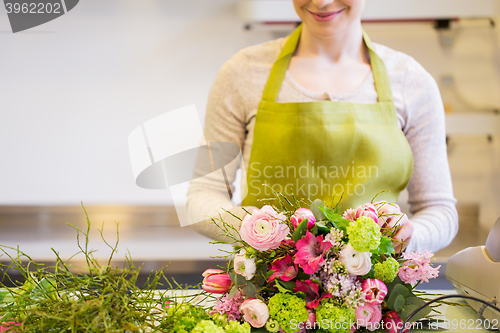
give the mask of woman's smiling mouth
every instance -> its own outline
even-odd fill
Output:
[[[322,22],[324,22],[332,20],[342,12],[346,9],[345,8],[338,11],[332,12],[313,12],[308,10],[309,12],[315,20]]]

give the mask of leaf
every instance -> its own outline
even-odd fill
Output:
[[[396,309],[395,308],[395,303],[396,299],[398,296],[402,296],[404,300],[408,297],[410,297],[411,294],[407,288],[400,284],[399,284],[394,287],[394,288],[390,294],[387,301],[387,306],[392,310]]]
[[[298,292],[294,294],[296,295],[296,296],[303,299],[306,299],[306,294],[303,292]]]
[[[241,287],[247,284],[247,280],[242,276],[236,273],[235,282],[236,287]]]
[[[47,296],[53,300],[56,300],[57,298],[55,285],[55,281],[51,279],[47,278],[42,278],[35,288],[33,289],[33,293],[37,294],[38,292],[43,298],[43,296]]]
[[[243,290],[246,296],[247,296],[250,298],[255,298],[255,297],[258,292],[254,284],[250,282],[249,281],[245,287],[243,287]]]
[[[5,296],[10,294],[10,291],[8,290],[0,290],[0,302],[2,302]]]
[[[316,222],[315,228],[319,229],[318,230],[318,234],[322,234],[325,235],[330,233],[330,228],[329,228],[321,222]]]
[[[398,285],[401,285],[407,288],[410,293],[411,293],[412,288],[411,285],[405,283],[401,280],[399,276],[396,276],[394,280],[392,282],[388,283],[386,283],[386,285],[388,289],[388,295],[390,295],[395,287]]]
[[[293,293],[290,290],[286,289],[282,286],[280,284],[276,279],[275,281],[275,285],[281,294],[282,293]]]
[[[427,303],[423,300],[417,297],[410,297],[406,299],[406,302],[402,310],[398,312],[398,313],[403,320],[405,320],[416,310],[420,307],[426,304]],[[411,318],[410,322],[413,322],[421,319],[429,314],[432,310],[430,307],[425,307],[417,313]]]
[[[238,290],[239,289],[235,286],[233,286],[230,291],[228,295],[228,298],[230,298],[234,297]]]
[[[296,283],[292,281],[282,281],[281,279],[280,284],[286,289],[292,291],[293,291],[295,287],[296,289]]]
[[[394,245],[392,241],[389,237],[383,236],[382,235],[381,240],[379,247],[375,250],[371,251],[371,253],[379,255],[388,255],[395,254]]]
[[[316,219],[316,221],[323,221],[327,220],[327,218],[325,214],[323,213],[322,208],[324,208],[325,207],[323,202],[319,199],[315,199],[310,206],[310,209],[313,213]]]
[[[267,277],[268,280],[270,276],[275,273],[276,270],[269,270],[271,271],[267,271],[266,277]]]
[[[296,280],[304,281],[309,279],[310,277],[310,275],[304,272],[299,272],[297,276],[296,275]]]
[[[402,295],[398,295],[395,300],[394,303],[394,310],[398,312],[401,311],[405,304],[405,299]]]
[[[303,237],[306,233],[307,229],[307,225],[308,219],[303,219],[296,229],[292,236],[292,240],[293,239],[295,243]]]

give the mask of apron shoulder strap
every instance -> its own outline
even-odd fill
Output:
[[[298,44],[302,29],[302,23],[289,37],[272,68],[264,89],[262,99],[263,100],[271,102],[275,102],[277,98],[292,56]],[[379,102],[393,102],[393,98],[389,80],[386,68],[381,58],[377,55],[373,49],[373,45],[370,39],[363,29],[363,37],[370,53],[370,60]]]
[[[275,102],[278,96],[284,78],[290,62],[292,56],[295,51],[297,45],[299,40],[302,29],[302,23],[289,37],[276,61],[273,66],[263,92],[262,100],[271,102]]]
[[[378,97],[379,102],[393,102],[393,97],[389,79],[387,71],[385,65],[383,61],[374,50],[373,45],[370,39],[363,29],[363,36],[365,43],[369,49],[370,57],[370,61],[374,78],[376,91],[377,91]]]

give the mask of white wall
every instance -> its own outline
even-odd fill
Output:
[[[135,186],[128,154],[127,139],[130,132],[145,121],[163,113],[185,105],[196,104],[202,116],[211,84],[220,66],[242,47],[268,40],[269,36],[245,33],[236,14],[236,0],[139,1],[135,0],[85,0],[63,17],[28,31],[15,34],[11,34],[4,7],[0,5],[0,93],[0,204],[79,204],[80,200],[87,204],[163,204],[170,201],[166,191],[145,190]]]
[[[274,38],[278,35],[265,29],[243,30],[243,22],[237,16],[236,0],[185,0],[181,1],[157,0],[83,0],[73,10],[63,17],[31,30],[16,34],[11,34],[3,5],[0,10],[0,157],[0,204],[72,204],[163,204],[171,202],[168,193],[161,190],[145,190],[135,186],[128,155],[127,138],[131,130],[153,117],[182,106],[195,103],[202,118],[210,86],[220,66],[241,48]],[[459,90],[472,104],[500,106],[500,85],[499,28],[493,29],[479,21],[461,23],[452,30],[453,44],[447,48],[442,46],[438,35],[430,23],[367,24],[366,29],[373,40],[410,54],[416,58],[440,83],[446,103],[455,105],[455,112],[472,111],[458,106],[454,96],[440,78],[444,75],[452,75]],[[500,215],[494,194],[500,192],[500,185],[494,176],[500,145],[482,139],[452,138],[450,146],[450,160],[456,196],[459,200],[470,202],[488,202],[489,216]]]

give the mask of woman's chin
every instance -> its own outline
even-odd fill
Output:
[[[324,23],[325,22],[317,22],[313,20],[313,22],[309,22],[303,21],[306,28],[315,36],[321,38],[329,39],[330,38],[334,38],[344,33],[348,26],[345,21],[328,22]]]

